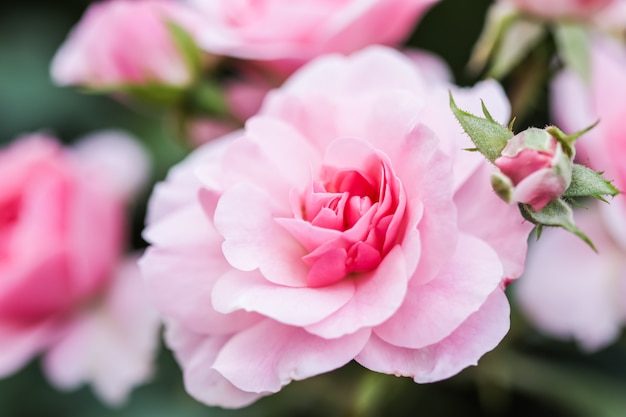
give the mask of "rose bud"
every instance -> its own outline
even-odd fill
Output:
[[[530,205],[536,211],[541,210],[546,204],[562,195],[569,186],[572,180],[573,156],[568,156],[564,151],[562,146],[548,131],[535,128],[531,128],[518,134],[509,141],[499,157],[493,162],[500,170],[493,173],[491,179],[492,185],[497,194],[505,201],[509,203],[522,203]]]
[[[201,23],[193,11],[180,3],[163,0],[112,0],[92,4],[55,55],[51,67],[52,78],[58,85],[80,85],[91,89],[122,90],[130,86],[147,86],[152,88],[156,85],[184,87],[192,82],[197,69],[190,54],[194,47],[191,35]]]

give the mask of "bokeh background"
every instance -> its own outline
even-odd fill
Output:
[[[153,380],[134,391],[125,407],[113,409],[102,406],[87,387],[70,393],[57,391],[48,384],[36,360],[15,375],[0,381],[0,417],[36,417],[51,416],[84,417],[127,416],[137,417],[286,416],[515,416],[543,415],[557,416],[626,416],[626,340],[623,336],[611,346],[593,354],[584,353],[573,343],[555,341],[533,329],[514,306],[511,330],[500,346],[481,360],[479,367],[468,369],[450,380],[419,386],[409,379],[373,373],[353,364],[334,372],[290,385],[277,394],[263,399],[243,410],[225,410],[207,407],[195,401],[184,392],[181,373],[167,348],[161,348]],[[87,0],[30,0],[0,3],[0,144],[6,143],[23,133],[46,130],[68,143],[95,130],[115,128],[130,131],[150,150],[154,164],[152,182],[162,179],[171,165],[183,158],[187,151],[173,135],[162,115],[148,109],[132,109],[109,97],[84,94],[75,89],[54,87],[49,77],[48,68],[53,54],[89,4]],[[482,28],[489,0],[443,0],[426,15],[407,45],[435,52],[449,64],[459,85],[473,84],[481,74],[470,74],[466,69],[471,50]],[[502,80],[518,110],[517,131],[531,125],[542,127],[549,122],[545,79],[540,74],[531,85],[524,85],[524,68]],[[132,247],[141,248],[144,244],[140,236],[149,186],[132,211],[133,226]]]

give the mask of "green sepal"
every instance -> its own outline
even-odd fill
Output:
[[[545,129],[548,133],[556,139],[562,146],[565,153],[572,159],[575,155],[575,141],[579,138],[584,134],[588,132],[596,126],[599,122],[599,120],[593,124],[586,128],[569,135],[566,134],[557,127],[555,126],[550,126]]]
[[[579,164],[574,164],[572,172],[572,180],[570,185],[564,193],[563,196],[567,198],[581,197],[585,197],[589,196],[603,201],[608,202],[602,197],[607,195],[612,197],[620,193],[611,183],[611,182],[603,178],[601,174],[591,169]]]
[[[531,206],[527,204],[519,204],[520,212],[525,219],[538,226],[537,233],[539,238],[543,226],[560,227],[576,235],[589,245],[593,250],[597,252],[594,243],[575,225],[572,208],[566,202],[560,199],[555,199],[538,211],[533,210]]]
[[[120,84],[103,87],[92,88],[88,87],[80,89],[83,93],[92,94],[105,94],[110,95],[121,94],[146,103],[169,106],[179,101],[183,96],[185,92],[185,87],[157,83],[155,82],[140,84]]]
[[[215,117],[226,117],[229,113],[228,104],[222,90],[218,84],[209,80],[204,80],[196,84],[194,89],[191,92],[191,98],[194,110],[199,113]]]
[[[495,121],[483,104],[483,112],[485,117],[478,117],[469,113],[459,109],[454,100],[450,91],[450,107],[456,118],[479,152],[484,155],[487,159],[493,163],[500,155],[507,143],[514,135],[511,130]]]

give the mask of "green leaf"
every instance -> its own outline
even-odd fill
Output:
[[[525,219],[538,226],[538,229],[544,226],[560,227],[574,234],[580,238],[586,243],[595,251],[597,251],[593,243],[575,224],[571,207],[561,199],[556,199],[549,203],[539,211],[533,210],[531,206],[527,204],[519,204],[520,212]]]
[[[146,103],[162,106],[169,106],[175,103],[181,99],[184,93],[184,88],[179,86],[168,85],[155,82],[140,84],[118,84],[100,88],[84,88],[80,90],[84,93],[91,94],[121,94],[140,101]]]
[[[600,173],[598,173],[591,169],[579,164],[574,164],[572,174],[572,182],[563,195],[563,196],[568,198],[575,197],[585,197],[589,196],[607,202],[602,196],[607,195],[614,196],[620,193],[608,180],[604,179]]]
[[[229,111],[228,104],[222,90],[218,84],[209,80],[204,80],[196,85],[192,92],[192,99],[195,110],[211,116],[224,117],[228,115]]]
[[[167,21],[166,23],[169,31],[175,43],[179,49],[193,78],[197,78],[202,69],[202,54],[191,35],[186,30],[176,23],[172,21]],[[194,80],[190,80],[191,83]]]
[[[546,32],[545,27],[539,22],[524,20],[516,20],[508,26],[506,31],[501,37],[496,48],[491,66],[488,72],[488,77],[500,79],[507,75],[514,67],[522,61],[528,54],[542,39]]]
[[[488,118],[481,118],[459,109],[456,104],[450,92],[450,108],[466,133],[469,136],[476,147],[485,157],[493,163],[500,155],[507,143],[514,135],[512,131],[493,120],[489,113],[483,105],[483,110]]]
[[[559,53],[566,66],[571,69],[587,82],[590,82],[591,72],[590,47],[586,27],[576,23],[563,21],[556,24],[554,31],[555,39]]]

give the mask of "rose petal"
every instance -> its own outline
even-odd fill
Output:
[[[227,408],[234,408],[245,407],[260,398],[263,394],[246,392],[237,388],[212,367],[217,356],[225,343],[229,340],[229,336],[216,336],[210,337],[197,334],[174,322],[167,323],[165,336],[167,343],[173,350],[177,360],[183,369],[184,384],[188,393],[198,400],[208,405],[215,405]]]
[[[303,247],[283,228],[274,219],[272,196],[249,184],[239,184],[229,188],[222,196],[217,206],[214,221],[216,227],[225,240],[222,246],[224,256],[233,267],[246,271],[250,271],[259,268],[264,277],[270,281],[279,284],[297,287],[306,286],[306,278],[309,270],[301,259],[306,253]]]
[[[237,387],[245,391],[261,393],[276,392],[293,380],[300,380],[338,368],[349,362],[360,352],[370,336],[370,329],[364,329],[351,335],[336,339],[328,340],[312,335],[300,328],[283,325],[270,320],[266,320],[245,331],[239,333],[232,337],[222,348],[214,363],[213,367]]]
[[[404,300],[407,289],[408,274],[406,270],[406,264],[405,255],[400,246],[396,246],[383,260],[375,271],[359,274],[352,278],[345,278],[354,280],[355,288],[354,294],[347,304],[337,311],[320,321],[305,328],[310,333],[326,338],[336,338],[353,333],[362,328],[375,326],[383,322],[395,313]]]
[[[304,326],[320,321],[339,309],[351,299],[355,290],[354,285],[350,280],[342,280],[333,285],[317,288],[301,288],[277,285],[268,281],[257,272],[246,272],[231,270],[222,276],[216,283],[212,293],[212,301],[215,309],[223,313],[229,313],[242,309],[246,311],[257,312],[286,324]]]
[[[495,252],[484,242],[470,235],[461,235],[454,257],[445,264],[436,278],[423,285],[415,285],[411,280],[404,303],[390,319],[375,329],[375,333],[384,340],[394,345],[410,348],[421,348],[439,342],[450,334],[471,314],[479,309],[489,295],[500,285],[502,274],[502,266]]]
[[[504,266],[504,278],[517,278],[523,273],[527,249],[527,239],[534,226],[522,218],[517,206],[507,204],[494,194],[489,184],[491,174],[493,167],[488,164],[482,164],[463,184],[456,192],[454,198],[457,205],[464,208],[459,210],[458,227],[464,232],[480,238],[491,246],[497,253]],[[473,204],[478,200],[481,204]]]
[[[409,349],[392,345],[373,335],[370,341],[356,358],[357,362],[369,369],[380,372],[413,378],[416,382],[423,383],[438,381],[453,376],[468,366],[475,365],[484,354],[497,346],[509,329],[509,308],[507,300],[502,290],[496,289],[488,298],[478,311],[469,316],[452,334],[435,344],[418,349]]]
[[[55,338],[58,331],[58,324],[53,321],[47,321],[37,325],[20,325],[13,323],[0,322],[0,377],[5,377],[11,375],[23,366],[36,355],[45,349]]]

